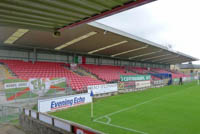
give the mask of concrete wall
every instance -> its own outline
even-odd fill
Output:
[[[73,134],[69,132],[68,132],[58,128],[52,126],[39,120],[37,120],[31,117],[27,116],[23,114],[21,114],[20,117],[20,124],[24,131],[29,134]]]
[[[44,113],[33,111],[35,110],[23,109],[23,111],[20,116],[19,118],[21,127],[23,128],[26,133],[31,134],[72,134],[76,133],[80,131],[85,133],[94,134],[103,134],[102,132],[98,131],[83,125],[70,121],[58,118]]]

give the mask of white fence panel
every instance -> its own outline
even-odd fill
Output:
[[[46,115],[40,114],[39,116],[39,120],[49,124],[52,125],[52,118]]]
[[[36,119],[37,117],[37,113],[35,111],[31,111],[31,117],[32,117]]]
[[[71,128],[70,124],[67,123],[56,119],[54,119],[54,125],[57,127],[67,131],[71,132]]]
[[[27,109],[25,109],[25,115],[29,116],[29,110]]]

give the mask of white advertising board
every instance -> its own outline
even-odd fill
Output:
[[[185,82],[186,81],[190,81],[192,79],[189,77],[183,77],[183,81]]]
[[[4,89],[20,88],[25,88],[27,87],[31,89],[31,90],[38,89],[46,89],[46,90],[50,88],[51,85],[55,85],[63,82],[66,82],[66,78],[60,78],[53,80],[48,79],[50,78],[32,78],[28,80],[26,81],[28,82],[22,82],[6,83],[4,85]]]
[[[84,104],[92,102],[92,98],[89,93],[84,93],[86,94],[80,94],[68,96],[59,97],[55,98],[48,99],[38,100],[38,111],[41,112],[45,112],[54,111],[60,109],[72,107],[78,105]]]
[[[110,84],[96,85],[88,86],[87,89],[88,89],[88,93],[92,93],[91,92],[92,89],[94,96],[96,94],[100,94],[114,92],[118,91],[118,87],[117,83],[113,83],[115,84]]]
[[[162,80],[157,80],[153,81],[153,84],[156,85],[160,85],[164,84],[164,81]]]
[[[14,83],[5,83],[4,85],[4,89],[8,89],[17,88],[21,88],[28,87],[29,84],[26,82],[18,82]]]
[[[151,86],[151,82],[149,81],[137,81],[135,82],[136,88],[140,88],[149,87]]]

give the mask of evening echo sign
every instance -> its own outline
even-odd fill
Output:
[[[83,104],[86,104],[92,102],[92,98],[89,93],[84,93],[86,94],[80,94],[68,96],[59,97],[55,98],[48,99],[38,100],[38,111],[41,112],[48,112],[57,110],[71,107]]]
[[[120,81],[124,82],[133,81],[143,81],[150,80],[151,79],[151,75],[120,75]]]

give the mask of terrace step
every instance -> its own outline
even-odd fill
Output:
[[[80,67],[77,69],[85,76],[90,76],[92,78],[103,81],[104,80],[99,79],[98,77],[91,73]]]
[[[8,79],[10,77],[16,76],[6,65],[2,64],[0,66],[0,75],[1,77],[0,78],[6,79]],[[2,79],[0,79],[0,80],[1,80]]]

